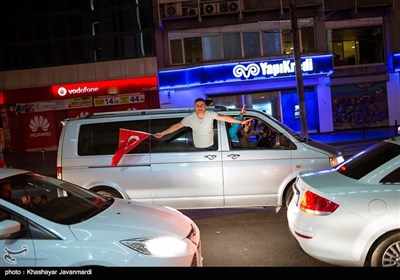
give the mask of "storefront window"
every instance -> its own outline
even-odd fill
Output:
[[[224,106],[228,108],[241,108],[245,104],[247,109],[254,109],[262,111],[270,115],[279,120],[281,119],[280,95],[280,91],[270,91],[266,92],[258,92],[246,94],[237,93],[239,94],[219,95],[214,95],[209,97],[215,105]]]
[[[367,127],[389,126],[388,107],[387,92],[385,83],[366,83],[364,84],[348,85],[336,86],[332,87],[332,108],[334,129],[336,130]]]
[[[330,50],[334,56],[334,66],[353,65],[373,63],[384,62],[385,60],[384,56],[383,33],[382,27],[378,26],[365,27],[344,29],[332,29],[328,30],[328,45]]]

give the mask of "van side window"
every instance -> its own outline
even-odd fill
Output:
[[[80,128],[78,140],[78,155],[82,156],[97,155],[110,155],[114,154],[118,147],[119,141],[119,129],[122,128],[146,132],[149,132],[149,120],[138,120],[136,121],[112,122],[92,124],[82,125]],[[145,153],[149,152],[149,143],[151,136],[142,142],[136,147],[129,152],[130,154],[139,153]]]
[[[239,127],[237,133],[237,137],[239,141],[239,144],[231,139],[230,139],[230,146],[232,150],[239,149],[270,149],[289,150],[296,149],[296,147],[288,138],[278,131],[266,123],[257,118],[253,118],[253,121],[247,126],[243,125]],[[229,130],[231,126],[228,122],[226,126],[228,134],[229,136]],[[246,119],[246,116],[243,117]]]
[[[151,137],[151,153],[176,152],[194,152],[202,150],[194,147],[193,140],[192,131],[190,127],[185,127],[160,139],[158,139]],[[154,119],[150,121],[151,130],[150,128],[151,133],[155,133],[161,131],[178,122],[182,120],[182,116],[178,118]],[[217,150],[218,144],[217,122],[214,120],[214,143],[213,150]]]

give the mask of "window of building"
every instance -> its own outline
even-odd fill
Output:
[[[183,55],[182,40],[180,39],[170,40],[171,59],[172,64],[181,64],[184,62],[183,59]]]
[[[383,36],[383,28],[380,26],[369,26],[367,27],[363,27],[343,29],[329,29],[327,36],[329,50],[334,54],[334,66],[353,65],[383,62],[385,62]]]
[[[242,44],[241,43],[240,33],[225,33],[227,34],[222,34],[223,44],[224,59],[227,60],[238,59],[242,58],[242,53],[241,48]]]
[[[0,57],[7,57],[7,61],[0,63],[0,71],[55,66],[66,64],[115,60],[148,56],[155,56],[152,2],[147,0],[92,1],[72,0],[42,1],[25,0],[22,5],[12,4],[2,9],[2,15],[0,19],[0,37],[2,37],[2,44],[0,44]],[[47,46],[45,50],[36,42],[41,42]],[[64,54],[68,52],[68,56],[58,57],[58,54]],[[44,51],[48,55],[43,55]]]
[[[282,38],[283,50],[283,54],[293,54],[294,51],[292,39],[292,31],[287,29],[282,31]]]
[[[184,42],[185,60],[186,63],[197,63],[203,61],[203,53],[201,41],[201,37],[193,37],[189,38],[184,38]]]
[[[220,35],[214,35],[212,36],[207,36],[203,37],[204,51],[204,60],[206,61],[217,60],[221,60],[222,58],[222,40]]]
[[[261,55],[260,42],[260,37],[259,32],[245,32],[243,33],[243,37],[244,57],[247,58],[260,57]]]
[[[301,52],[306,53],[314,52],[316,51],[315,44],[314,27],[312,26],[308,26],[306,27],[302,27],[301,30]]]
[[[191,55],[187,55],[194,52],[189,49],[195,48],[197,52],[202,48],[201,61],[235,60],[236,59],[278,56],[285,54],[293,54],[292,32],[290,26],[290,21],[280,21],[278,22],[263,22],[255,26],[250,24],[234,25],[227,27],[219,27],[205,28],[200,31],[196,30],[195,33],[199,34],[196,40],[184,37],[191,33],[188,29],[183,33],[180,31],[169,33],[170,40],[171,60],[172,65],[186,63],[193,63]],[[302,19],[299,33],[302,52],[316,52],[314,28],[312,19]],[[186,41],[184,50],[185,55],[179,53],[182,49],[179,45],[179,39]],[[189,40],[191,41],[192,47],[189,46]]]
[[[263,56],[271,56],[280,55],[281,53],[281,42],[280,31],[278,30],[262,30],[261,33],[262,42]]]

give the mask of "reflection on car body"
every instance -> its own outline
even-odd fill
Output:
[[[201,246],[199,229],[193,221],[176,209],[109,197],[105,197],[67,182],[18,169],[3,169],[0,175],[0,184],[12,184],[11,197],[0,196],[0,240],[2,251],[1,266],[146,266],[202,266]],[[31,196],[30,203],[23,204],[19,202],[23,196]]]
[[[344,266],[400,266],[400,135],[374,145],[333,168],[300,173],[294,185],[294,194],[287,212],[288,224],[291,232],[305,252],[311,256],[328,263]]]

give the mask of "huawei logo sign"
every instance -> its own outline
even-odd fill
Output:
[[[84,118],[89,115],[89,112],[81,112],[75,117],[78,118]]]
[[[42,116],[34,116],[30,121],[29,126],[32,131],[33,132],[35,133],[39,131],[47,132],[50,126],[50,124],[47,118],[45,118]]]

